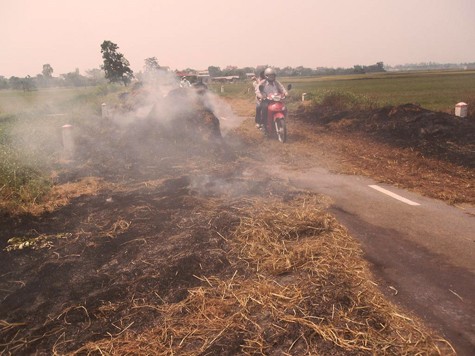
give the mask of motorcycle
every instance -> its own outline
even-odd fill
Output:
[[[268,102],[267,109],[267,121],[264,126],[266,136],[271,136],[276,137],[280,142],[285,143],[287,139],[287,130],[286,125],[287,109],[284,102],[285,96],[279,93],[280,94],[272,94],[263,100],[265,100]],[[289,83],[288,89],[291,90],[291,86]]]

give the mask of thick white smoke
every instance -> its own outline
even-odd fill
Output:
[[[243,119],[235,115],[229,105],[217,95],[208,90],[202,91],[195,88],[182,89],[174,73],[161,71],[152,78],[146,78],[141,84],[133,82],[129,88],[116,87],[115,91],[103,88],[84,88],[80,89],[56,88],[18,95],[20,104],[8,133],[11,146],[21,153],[21,163],[49,170],[62,168],[56,164],[68,163],[67,168],[88,169],[91,175],[133,167],[138,170],[159,165],[177,160],[185,159],[194,150],[186,147],[190,142],[186,136],[167,140],[166,133],[162,135],[161,130],[169,124],[171,134],[176,134],[177,126],[175,120],[183,116],[188,117],[194,113],[190,111],[198,101],[198,108],[211,112],[219,121],[222,142],[226,142],[226,133],[240,125]],[[194,183],[196,185],[218,191],[231,191],[232,182],[223,180],[211,182],[213,177],[209,176]],[[208,148],[202,149],[199,154],[213,154],[213,149],[217,146],[211,141]],[[106,116],[102,116],[102,103],[106,104]],[[64,125],[69,125],[67,135],[64,134]],[[65,138],[71,138],[73,142],[63,142]]]
[[[146,72],[143,77],[143,86],[137,92],[132,91],[124,100],[130,102],[129,107],[130,111],[124,111],[111,108],[110,117],[114,122],[122,126],[132,124],[143,119],[147,119],[153,116],[163,124],[189,112],[190,108],[194,103],[199,102],[212,112],[220,121],[221,134],[224,136],[231,130],[237,127],[242,123],[243,119],[234,114],[229,104],[211,91],[192,88],[186,89],[180,88],[180,84],[174,73],[165,71],[158,71],[151,74]],[[176,91],[185,90],[187,95],[177,95]],[[117,108],[120,108],[120,102]]]

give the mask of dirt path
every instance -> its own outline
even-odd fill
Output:
[[[289,121],[289,143],[280,148],[277,143],[263,140],[253,132],[252,125],[248,123],[244,129],[262,153],[275,158],[268,162],[259,162],[255,169],[274,178],[278,177],[296,187],[322,193],[331,198],[330,210],[362,244],[367,259],[371,264],[381,289],[389,299],[409,310],[443,333],[454,345],[460,355],[471,355],[475,353],[475,303],[473,297],[475,293],[475,240],[473,236],[475,221],[473,204],[465,204],[455,207],[441,201],[422,196],[417,191],[432,196],[464,195],[462,184],[459,192],[454,192],[450,186],[434,194],[434,188],[430,181],[424,181],[423,172],[404,181],[404,177],[395,177],[390,166],[385,173],[382,164],[368,165],[365,157],[372,157],[375,161],[389,154],[388,147],[362,137],[354,137],[362,143],[348,142],[347,137],[300,122]],[[393,162],[387,166],[407,165],[420,166],[421,157],[413,156],[413,161],[400,162],[400,151],[390,148],[394,157]],[[369,186],[377,186],[409,199],[413,206],[375,190]],[[396,183],[401,188],[413,188],[416,192],[399,189],[393,185],[381,184],[381,182]],[[365,154],[359,158],[354,147],[365,147]],[[364,177],[356,174],[364,174],[375,179]],[[445,180],[440,175],[435,180]],[[423,171],[430,171],[430,166]]]

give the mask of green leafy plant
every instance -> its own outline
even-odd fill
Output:
[[[51,188],[51,184],[42,171],[38,168],[24,163],[25,161],[19,152],[6,145],[0,145],[0,196],[3,202],[10,201],[15,204],[34,203],[48,192]]]

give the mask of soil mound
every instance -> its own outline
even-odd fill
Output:
[[[208,140],[221,137],[219,118],[216,117],[211,109],[209,99],[206,91],[198,90],[194,88],[178,88],[173,90],[162,100],[155,103],[148,117],[149,119],[153,119],[161,121],[166,121],[171,118],[171,131],[175,136],[182,137],[185,135],[191,137],[198,135],[203,139]]]
[[[372,110],[342,111],[322,106],[309,107],[301,109],[302,116],[305,120],[323,125],[329,129],[347,132],[363,132],[374,139],[386,143],[399,147],[414,149],[428,156],[449,161],[468,168],[475,168],[475,118],[461,118],[446,113],[430,111],[414,104],[407,104],[399,106],[390,106]]]
[[[82,176],[98,176],[114,180],[118,177],[117,172],[127,172],[127,176],[145,177],[158,165],[171,165],[186,161],[189,156],[196,155],[202,156],[213,155],[223,147],[219,120],[210,108],[206,94],[201,94],[193,89],[181,88],[172,91],[165,97],[157,96],[142,87],[126,96],[121,104],[114,108],[112,117],[106,120],[84,122],[74,138],[75,146],[74,159],[76,164],[80,163],[85,164],[80,171]],[[73,179],[68,172],[67,180]]]

